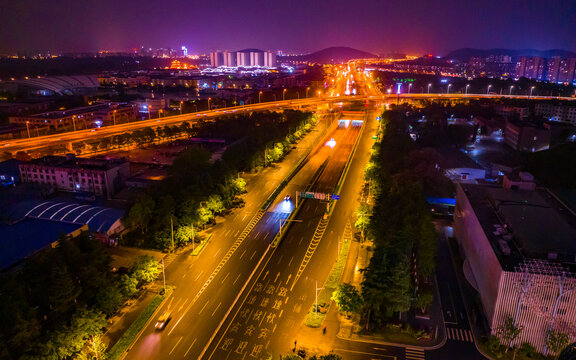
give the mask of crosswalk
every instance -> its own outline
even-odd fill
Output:
[[[448,339],[458,341],[470,342],[474,342],[472,334],[470,330],[468,329],[464,329],[452,328],[446,327]]]
[[[424,350],[417,348],[411,348],[407,347],[405,350],[405,359],[408,360],[424,360],[425,358],[425,354]]]

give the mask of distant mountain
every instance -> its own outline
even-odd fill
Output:
[[[550,58],[555,56],[568,57],[576,57],[576,53],[564,50],[557,49],[547,50],[523,49],[520,50],[504,49],[499,48],[495,49],[483,49],[463,48],[451,52],[442,58],[449,60],[454,60],[467,61],[472,57],[486,57],[490,55],[509,55],[513,57],[530,56],[538,56],[546,58]]]
[[[373,54],[352,48],[348,47],[331,47],[316,52],[304,55],[298,56],[294,56],[294,58],[299,60],[324,64],[333,63],[341,63],[346,62],[352,59],[371,58],[377,58],[378,56]]]

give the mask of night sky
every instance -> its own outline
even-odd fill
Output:
[[[91,51],[103,49],[122,51],[142,46],[179,48],[182,44],[188,46],[190,53],[200,53],[218,49],[235,50],[248,47],[299,52],[315,51],[330,46],[349,46],[379,54],[395,51],[417,54],[430,53],[442,55],[452,50],[464,47],[485,48],[507,48],[562,49],[576,51],[576,0],[330,0],[201,0],[178,1],[173,0],[0,0],[0,53],[13,53],[19,50]]]

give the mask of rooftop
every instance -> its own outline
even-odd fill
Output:
[[[67,235],[81,229],[84,225],[80,224],[66,223],[41,219],[26,219],[14,224],[8,224],[0,223],[0,269],[5,269],[56,241],[63,235]]]
[[[119,166],[127,162],[125,159],[96,159],[78,158],[74,156],[46,156],[30,161],[28,164],[43,166],[62,168],[77,168],[99,170],[108,170]]]
[[[512,271],[521,262],[527,259],[545,259],[574,265],[576,261],[576,216],[551,194],[548,190],[539,188],[533,191],[503,189],[499,186],[468,184],[460,184],[472,206],[477,217],[500,262],[505,270]]]

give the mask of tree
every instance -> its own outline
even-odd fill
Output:
[[[152,256],[147,255],[143,255],[137,259],[132,268],[132,273],[135,278],[140,282],[148,283],[156,279],[161,271],[161,266],[159,262],[155,260]]]
[[[547,332],[545,341],[546,345],[545,354],[550,350],[555,354],[559,354],[559,352],[563,350],[569,343],[570,339],[568,335],[560,331],[552,329]]]
[[[246,191],[246,182],[243,178],[239,177],[232,179],[232,180],[230,184],[233,190],[236,195],[245,193]]]
[[[155,205],[154,199],[147,194],[143,194],[137,198],[134,204],[130,209],[127,216],[126,220],[129,225],[136,228],[140,228],[143,234],[147,233],[149,223],[152,218],[153,213]]]
[[[372,213],[372,209],[369,204],[364,203],[360,203],[360,204],[357,209],[356,212],[357,219],[355,223],[355,228],[358,230],[362,231],[363,236],[364,235],[364,231],[369,227],[370,219]]]
[[[362,298],[359,293],[357,289],[352,285],[348,283],[341,283],[338,287],[332,294],[331,300],[335,301],[338,307],[339,311],[346,313],[344,314],[353,313],[358,313],[363,303]]]
[[[108,355],[106,354],[107,347],[106,343],[102,339],[102,335],[95,335],[90,339],[86,345],[82,350],[77,356],[77,360],[106,360]]]
[[[206,202],[206,206],[213,214],[217,214],[221,212],[225,209],[222,199],[219,195],[211,195]]]
[[[434,298],[432,291],[428,290],[424,290],[420,291],[415,301],[414,305],[422,310],[422,312],[425,312],[426,308],[431,304]]]
[[[175,232],[175,239],[181,244],[185,244],[192,240],[194,236],[194,229],[192,225],[180,225]]]
[[[132,296],[133,295],[137,292],[138,280],[137,278],[130,276],[126,274],[122,274],[118,281],[118,283],[119,289],[123,296],[128,297]]]
[[[506,347],[505,353],[512,347],[512,342],[518,337],[522,330],[522,327],[516,325],[514,320],[512,317],[508,316],[500,327],[497,328],[496,333]]]

